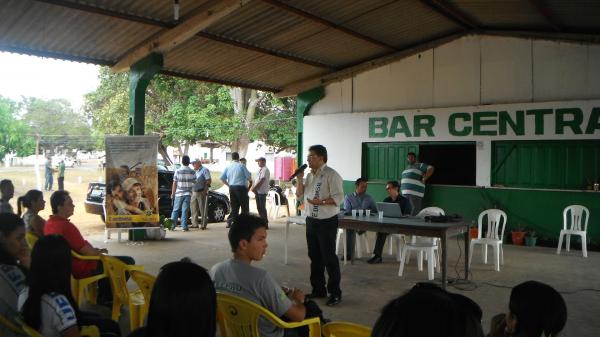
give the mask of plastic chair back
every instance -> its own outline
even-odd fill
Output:
[[[312,318],[306,319],[300,322],[285,322],[265,308],[253,302],[234,295],[217,292],[217,315],[221,337],[260,337],[259,324],[260,318],[264,318],[277,327],[285,329],[289,329],[304,326],[309,326],[309,337],[321,337],[320,318]]]
[[[371,335],[372,329],[366,326],[361,325],[349,322],[344,322],[340,321],[338,322],[332,322],[328,323],[323,326],[323,335],[326,337],[370,337]]]
[[[128,306],[130,318],[130,329],[134,330],[141,326],[143,318],[141,315],[146,312],[148,304],[144,301],[144,298],[140,290],[134,292],[130,292],[127,286],[127,277],[126,273],[130,273],[134,270],[143,270],[143,266],[135,265],[128,265],[115,257],[103,255],[102,259],[104,263],[104,267],[108,273],[113,294],[112,319],[118,322],[121,311],[121,306],[126,305]]]
[[[587,232],[587,228],[589,217],[590,212],[585,206],[579,205],[570,205],[565,208],[563,212],[563,229],[567,230],[568,225],[570,222],[570,226],[569,230],[576,231],[582,231]],[[582,221],[585,216],[585,222]]]
[[[281,204],[281,202],[279,194],[275,191],[269,191],[268,193],[268,197],[271,202],[273,202],[273,205],[278,206],[282,205]]]
[[[487,229],[486,238],[489,239],[499,240],[502,241],[504,234],[507,219],[507,215],[504,211],[497,209],[489,209],[480,213],[478,220],[478,239],[482,238],[483,219],[487,216]]]
[[[434,216],[445,215],[445,214],[444,210],[438,207],[431,206],[433,207],[428,207],[421,210],[416,216],[419,217],[423,218],[426,216]]]
[[[131,276],[134,281],[138,286],[141,291],[144,298],[145,302],[149,304],[152,291],[154,284],[156,280],[156,277],[150,274],[143,271],[135,270],[131,272]]]
[[[27,231],[26,234],[26,241],[30,249],[32,249],[39,238],[37,235],[30,231]]]
[[[80,307],[83,303],[84,298],[87,294],[88,301],[92,304],[96,304],[96,298],[97,290],[96,283],[101,279],[108,277],[105,267],[103,273],[85,278],[79,279],[71,278],[71,288],[74,299]],[[81,260],[88,260],[97,261],[98,263],[102,263],[101,256],[87,256],[81,255],[71,249],[71,255],[75,258]]]

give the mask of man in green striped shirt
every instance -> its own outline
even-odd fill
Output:
[[[416,154],[412,152],[407,153],[408,167],[402,172],[401,181],[401,194],[405,197],[409,199],[412,209],[412,216],[416,215],[421,209],[421,202],[425,192],[425,182],[430,178],[434,171],[434,167],[430,165],[416,161]]]

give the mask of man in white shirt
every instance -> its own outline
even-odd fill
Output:
[[[266,207],[266,200],[269,189],[270,172],[266,165],[266,160],[264,157],[260,157],[255,161],[258,163],[259,167],[255,181],[252,186],[251,190],[255,195],[256,203],[258,212],[260,216],[266,223],[268,228],[268,219]]]
[[[297,197],[304,199],[304,208],[307,214],[306,223],[306,233],[308,252],[311,263],[311,272],[310,279],[313,291],[308,296],[313,298],[326,297],[329,292],[327,306],[333,306],[339,304],[343,298],[340,286],[341,277],[339,263],[335,250],[335,244],[338,228],[338,217],[339,209],[344,197],[342,177],[333,169],[327,166],[327,149],[321,145],[314,145],[309,148],[307,159],[310,171],[304,181],[303,172],[298,176]],[[326,286],[324,273],[326,268],[329,278]]]

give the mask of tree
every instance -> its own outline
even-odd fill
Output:
[[[28,126],[22,121],[17,119],[17,114],[19,110],[19,104],[7,98],[0,96],[0,160],[4,158],[7,154],[13,152],[20,156],[25,156],[33,154],[35,147],[35,140],[30,136],[31,132]]]
[[[94,144],[90,134],[90,128],[84,116],[74,111],[68,101],[64,99],[52,99],[48,100],[32,97],[26,97],[23,102],[25,113],[22,120],[29,125],[32,131],[40,135],[40,147],[53,152],[56,148],[79,149],[81,148],[88,149]]]
[[[237,88],[161,75],[157,75],[148,86],[146,97],[146,132],[159,134],[163,144],[178,147],[181,153],[187,154],[189,146],[202,141],[209,141],[224,147],[229,147],[245,155],[248,143],[252,140],[263,140],[275,149],[295,148],[295,121],[293,117],[283,124],[280,114],[287,114],[288,103],[282,105],[282,100],[275,100],[270,93]],[[127,126],[129,105],[128,86],[128,73],[112,74],[108,68],[100,68],[100,84],[97,90],[87,95],[84,110],[97,134],[127,134]],[[293,135],[293,139],[286,138],[289,134]],[[268,118],[263,125],[262,118]]]

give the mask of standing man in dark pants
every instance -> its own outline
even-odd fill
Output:
[[[312,287],[312,293],[306,296],[310,298],[325,298],[329,292],[329,297],[326,304],[332,306],[339,304],[342,300],[342,294],[340,286],[341,277],[339,263],[335,250],[335,244],[338,228],[338,220],[339,206],[344,198],[342,177],[333,169],[326,165],[328,157],[326,148],[321,145],[314,145],[309,148],[307,159],[310,170],[304,182],[303,173],[298,175],[297,198],[303,198],[307,216],[306,221],[306,233],[308,252],[311,263],[311,272],[310,279]],[[329,277],[326,287],[325,276],[325,268]]]
[[[267,195],[269,191],[270,172],[266,165],[266,160],[264,157],[260,157],[255,161],[258,163],[259,167],[256,178],[251,190],[255,195],[257,210],[261,218],[265,221],[267,230],[268,228],[268,217],[266,207],[266,203]]]
[[[241,206],[241,213],[245,214],[249,213],[249,201],[248,192],[252,184],[251,174],[244,165],[240,163],[239,153],[233,152],[231,156],[232,160],[231,164],[225,168],[220,178],[224,185],[228,186],[230,195],[232,211],[228,218],[227,224],[228,222],[227,228],[229,228],[232,220],[239,215]]]

